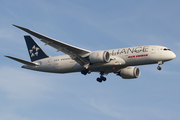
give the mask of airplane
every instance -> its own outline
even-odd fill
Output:
[[[38,38],[47,45],[48,45],[56,49],[58,53],[60,51],[68,55],[64,55],[52,57],[46,54],[38,44],[33,40],[31,36],[28,35],[24,36],[28,50],[30,56],[31,62],[25,60],[10,56],[4,56],[24,64],[22,67],[23,68],[37,71],[55,73],[65,73],[80,72],[84,75],[90,74],[92,72],[96,72],[100,73],[100,77],[96,79],[98,82],[106,81],[106,77],[103,76],[110,73],[114,73],[124,79],[129,79],[138,78],[140,75],[140,69],[137,67],[133,67],[135,66],[153,64],[158,64],[157,70],[161,70],[161,65],[168,61],[172,60],[176,57],[175,53],[166,47],[157,45],[151,45],[132,47],[115,49],[107,50],[95,51],[91,51],[76,47],[57,40],[51,38],[31,30],[23,27],[12,24],[16,27],[28,33],[33,36]]]

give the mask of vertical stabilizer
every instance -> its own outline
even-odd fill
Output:
[[[30,36],[24,36],[28,50],[30,57],[32,62],[37,60],[49,57],[40,47]]]

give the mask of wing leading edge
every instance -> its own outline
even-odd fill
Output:
[[[48,45],[49,45],[54,48],[58,50],[56,51],[60,51],[66,54],[67,54],[74,60],[82,66],[86,68],[88,67],[89,61],[87,59],[83,58],[87,56],[92,52],[81,48],[76,47],[62,42],[48,37],[41,34],[33,31],[29,29],[15,25],[12,25],[34,36],[40,39],[41,39],[41,41]]]

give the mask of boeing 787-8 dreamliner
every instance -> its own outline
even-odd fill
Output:
[[[140,69],[133,66],[152,64],[158,64],[157,70],[161,70],[160,65],[167,61],[173,60],[176,56],[171,50],[166,47],[155,45],[150,45],[134,47],[114,49],[108,50],[95,51],[91,51],[79,48],[48,37],[28,29],[16,25],[12,25],[38,38],[47,45],[49,45],[54,48],[68,55],[65,55],[52,57],[46,54],[34,40],[29,36],[24,36],[27,45],[28,51],[32,62],[9,56],[5,56],[17,61],[26,65],[21,66],[27,69],[45,72],[56,73],[65,73],[80,72],[84,75],[90,74],[92,72],[100,72],[100,77],[96,78],[98,82],[106,81],[104,75],[110,73],[114,73],[122,78],[127,79],[138,78],[140,75]]]

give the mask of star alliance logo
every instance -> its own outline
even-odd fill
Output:
[[[34,45],[31,50],[29,50],[31,57],[38,56],[38,52],[39,48]]]

